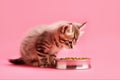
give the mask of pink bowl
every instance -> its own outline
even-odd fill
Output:
[[[55,68],[60,69],[87,69],[91,68],[90,61],[91,59],[90,58],[86,58],[86,59],[72,60],[64,60],[58,59],[57,62],[57,67]]]

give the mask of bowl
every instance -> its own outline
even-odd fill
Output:
[[[91,67],[90,60],[92,59],[84,57],[80,58],[79,56],[79,58],[75,57],[66,57],[64,58],[58,58],[57,60],[57,64],[56,68],[59,69],[90,69]]]

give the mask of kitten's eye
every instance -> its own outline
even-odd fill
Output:
[[[73,40],[68,40],[69,43],[72,43]]]
[[[69,41],[67,40],[61,39],[60,42],[63,43],[69,43]]]
[[[60,40],[61,43],[64,43],[68,40],[61,39]]]
[[[65,40],[65,43],[70,44],[72,44],[73,40]]]
[[[69,41],[67,40],[62,40],[67,43]]]

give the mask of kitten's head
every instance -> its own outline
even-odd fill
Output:
[[[81,28],[83,28],[83,27],[86,23],[86,22],[82,24],[74,23],[66,23],[61,25],[59,31],[60,33],[59,38],[59,42],[65,47],[69,48],[73,48],[73,47],[76,43],[80,34],[81,34]]]

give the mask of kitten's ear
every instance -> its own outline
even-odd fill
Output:
[[[67,25],[69,26],[63,26],[61,32],[64,34],[69,36],[73,34],[73,26],[71,25]]]
[[[80,37],[86,32],[83,30],[87,22],[85,22],[78,27],[80,30]]]
[[[85,27],[85,26],[87,22],[86,22],[82,23],[82,24],[78,26],[78,29],[80,29],[84,27]]]
[[[65,33],[67,36],[72,36],[74,34],[73,30],[73,26],[72,25],[68,25],[70,26],[67,26]]]

